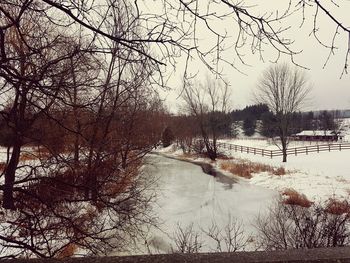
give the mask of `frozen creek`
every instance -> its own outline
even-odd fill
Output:
[[[228,222],[230,216],[242,222],[246,233],[253,234],[256,232],[254,225],[255,218],[261,213],[265,212],[277,195],[276,191],[249,184],[246,180],[239,179],[223,178],[215,177],[205,174],[200,166],[190,163],[152,154],[148,156],[144,172],[157,176],[157,198],[154,207],[154,211],[158,215],[160,223],[160,229],[155,229],[151,231],[149,238],[149,245],[156,247],[157,252],[162,253],[167,252],[173,244],[173,237],[178,225],[185,227],[193,223],[195,228],[207,229],[212,225],[213,219],[221,227],[225,226]],[[203,237],[202,240],[206,246],[210,241]],[[203,247],[203,252],[210,249]]]

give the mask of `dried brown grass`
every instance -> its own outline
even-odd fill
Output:
[[[293,205],[297,205],[303,207],[310,208],[313,203],[313,202],[307,199],[307,197],[303,194],[298,193],[296,190],[290,188],[283,190],[282,196],[284,196],[283,204]]]
[[[229,161],[225,161],[220,164],[220,168],[233,174],[234,175],[235,175],[249,179],[252,178],[251,171],[252,173],[251,168],[249,164],[243,162],[241,163],[234,163]]]
[[[337,215],[348,214],[350,213],[350,205],[347,200],[342,200],[342,201],[332,198],[330,198],[327,202],[326,204],[325,211],[328,213]]]
[[[61,250],[59,254],[58,253],[57,258],[61,259],[69,257],[72,257],[77,250],[78,248],[78,246],[72,243],[69,244]]]
[[[36,153],[22,152],[19,159],[22,162],[30,161],[38,159],[38,157],[34,154]]]
[[[46,158],[50,157],[52,154],[48,149],[42,146],[39,146],[38,148],[37,146],[34,152],[34,156],[35,154],[39,159]]]
[[[273,173],[275,175],[282,176],[286,174],[287,174],[287,172],[284,167],[280,167],[276,169],[275,167]]]
[[[199,154],[191,153],[183,153],[177,157],[182,160],[187,160],[195,158],[199,158],[200,156]]]
[[[276,175],[281,176],[286,174],[287,173],[284,167],[275,168],[275,167],[268,165],[244,160],[232,161],[228,161],[224,160],[226,161],[221,162],[220,167],[224,170],[229,172],[235,175],[249,179],[252,178],[252,174],[255,173],[267,172]]]

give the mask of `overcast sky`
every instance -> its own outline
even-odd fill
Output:
[[[323,69],[324,64],[329,53],[329,50],[321,46],[310,33],[313,27],[313,23],[314,9],[309,9],[305,14],[306,20],[302,28],[300,28],[302,13],[300,12],[287,19],[283,24],[293,26],[284,36],[295,40],[293,46],[295,50],[303,50],[300,54],[295,57],[296,62],[310,69],[306,72],[313,87],[311,99],[305,110],[333,109],[350,109],[350,74],[345,75],[340,79],[344,64],[349,37],[343,33],[339,35],[336,43],[339,48],[331,58],[325,68]],[[245,60],[250,66],[242,66],[238,67],[247,75],[240,73],[228,66],[223,66],[223,72],[232,89],[231,108],[240,108],[253,103],[252,95],[262,71],[272,64],[268,61],[275,58],[275,53],[271,50],[267,49],[264,54],[265,58],[265,62],[261,61],[258,56],[251,55],[247,46],[247,52],[245,52]],[[167,106],[172,112],[176,112],[181,100],[178,96],[181,88],[181,80],[183,63],[180,62],[169,84],[172,88],[172,91],[162,93],[162,97],[166,99]],[[318,21],[319,25],[319,35],[326,43],[330,43],[336,28],[329,18],[320,13]],[[328,0],[320,3],[325,2],[335,16],[340,18],[345,26],[350,27],[350,1],[338,1],[340,6],[339,8],[333,5],[329,5]],[[278,1],[281,6],[276,6],[276,1],[272,0],[260,1],[244,1],[249,5],[253,3],[263,3],[263,6],[258,4],[252,8],[256,14],[265,12],[267,10],[272,10],[285,7],[288,1]],[[192,71],[199,71],[200,75],[206,72],[205,67],[200,65],[202,63],[196,60],[191,62],[190,66]],[[213,41],[204,37],[201,40],[203,45],[207,42]],[[290,58],[283,57],[279,60],[290,62]]]

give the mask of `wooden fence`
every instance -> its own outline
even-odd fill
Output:
[[[287,148],[287,155],[293,155],[297,156],[299,154],[306,154],[313,153],[317,152],[317,153],[325,151],[338,151],[350,149],[350,143],[339,143],[335,144],[325,144],[317,145],[303,146],[292,148]],[[280,149],[274,150],[270,150],[264,149],[245,146],[232,144],[228,143],[217,142],[217,146],[220,148],[237,152],[247,153],[269,157],[271,158],[284,155]]]

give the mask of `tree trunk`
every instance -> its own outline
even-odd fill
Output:
[[[98,192],[98,183],[96,173],[95,175],[96,171],[93,176],[90,178],[91,182],[90,188],[91,190],[91,198],[93,202],[97,202]]]
[[[216,152],[209,148],[209,150],[207,150],[208,154],[208,156],[211,160],[215,161],[217,157],[217,156]]]
[[[283,162],[287,162],[287,155],[286,150],[287,149],[283,150]]]
[[[287,162],[287,141],[286,143],[285,138],[284,138],[280,141],[282,141],[282,150],[283,158],[283,162]]]
[[[79,164],[79,139],[77,134],[74,142],[74,163],[77,167]]]
[[[16,141],[13,147],[13,149],[10,160],[6,168],[5,175],[5,181],[3,193],[3,205],[2,203],[3,208],[8,209],[14,210],[15,208],[13,194],[13,190],[15,179],[15,175],[19,160],[20,154],[21,145],[20,142]]]

